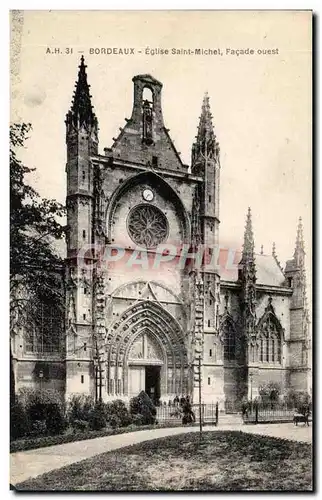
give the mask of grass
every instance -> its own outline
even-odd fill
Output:
[[[131,446],[97,456],[54,471],[16,485],[16,490],[48,491],[204,491],[312,491],[312,445],[234,431],[204,432],[201,442],[198,433],[192,433],[158,439]]]

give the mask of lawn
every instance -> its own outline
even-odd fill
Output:
[[[312,445],[238,432],[221,432],[204,432],[201,442],[198,433],[192,433],[158,439],[131,446],[112,452],[102,454],[16,485],[17,490],[46,491],[50,490],[79,491],[167,491],[194,491],[198,490],[219,491],[250,491],[254,490],[281,491],[289,490],[296,491],[312,491]]]

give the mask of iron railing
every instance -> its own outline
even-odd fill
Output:
[[[291,408],[285,405],[281,406],[277,405],[270,407],[266,405],[254,404],[242,412],[242,415],[244,423],[256,423],[288,422],[292,422],[294,418],[294,415],[298,413],[298,410],[294,408]],[[311,413],[309,419],[311,421]]]
[[[157,421],[160,423],[171,423],[176,424],[182,423],[183,416],[183,412],[181,407],[176,405],[170,406],[163,405],[157,407]],[[218,402],[213,404],[201,404],[201,418],[202,424],[218,424]],[[200,419],[200,406],[196,404],[191,405],[195,423],[199,423]]]

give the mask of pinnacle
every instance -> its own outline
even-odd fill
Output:
[[[302,263],[305,254],[304,245],[303,228],[302,219],[303,218],[299,217],[296,240],[294,255],[294,259],[296,260],[298,264]]]
[[[84,58],[83,54],[81,57],[78,74],[78,78],[75,84],[75,89],[73,95],[72,104],[70,112],[74,125],[95,125],[97,121],[95,115],[93,111],[93,107],[91,103],[91,96],[89,91],[90,87],[87,81],[86,67]]]
[[[252,208],[248,207],[244,237],[243,254],[243,258],[254,260],[254,239],[252,225],[251,209]]]

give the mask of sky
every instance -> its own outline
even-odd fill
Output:
[[[165,124],[184,163],[190,164],[191,146],[195,138],[204,92],[209,93],[214,127],[221,148],[220,245],[238,248],[242,245],[245,221],[248,205],[252,210],[256,252],[263,246],[264,252],[270,254],[274,240],[277,254],[284,268],[286,260],[293,256],[298,218],[302,216],[307,256],[307,274],[309,285],[311,281],[312,172],[311,129],[311,12],[277,11],[202,11],[123,12],[103,11],[27,11],[16,15],[16,21],[12,24],[11,47],[11,120],[32,122],[33,130],[21,158],[37,170],[30,180],[42,197],[53,198],[64,203],[66,194],[65,166],[66,162],[65,129],[64,119],[71,103],[81,52],[85,58],[94,108],[99,121],[100,154],[109,147],[131,113],[133,93],[132,77],[137,74],[149,73],[163,83],[162,102]],[[215,49],[223,55],[152,55],[144,53],[148,49]],[[92,48],[134,48],[134,55],[90,54]],[[254,54],[235,55],[232,50],[253,50]]]

